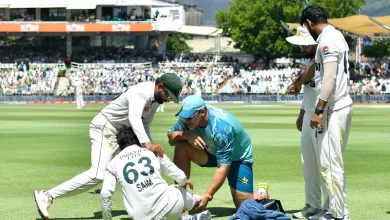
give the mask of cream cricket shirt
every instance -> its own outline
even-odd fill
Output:
[[[114,127],[118,129],[124,126],[130,127],[131,126],[135,133],[141,143],[152,142],[148,136],[149,130],[149,125],[152,121],[157,109],[160,104],[154,100],[154,94],[155,82],[143,82],[131,87],[112,101],[112,102],[101,111],[101,113]]]
[[[352,104],[352,100],[349,95],[348,90],[349,77],[348,64],[349,49],[343,35],[331,25],[327,25],[323,30],[317,40],[318,45],[316,54],[315,59],[315,69],[316,73],[314,77],[319,78],[319,82],[316,92],[318,101],[320,93],[322,86],[322,80],[324,76],[324,72],[323,65],[330,62],[337,62],[338,66],[336,80],[336,85],[334,90],[329,96],[327,105],[335,109],[339,109]]]
[[[187,178],[183,171],[173,164],[168,157],[164,154],[163,158],[156,157],[154,153],[146,149],[135,145],[127,147],[116,156],[108,165],[101,193],[102,206],[104,219],[110,219],[111,205],[111,198],[116,186],[116,183],[119,182],[123,195],[123,202],[128,213],[134,220],[147,220],[152,219],[158,216],[162,217],[172,209],[175,204],[169,202],[169,187],[166,181],[160,176],[163,174],[172,178],[180,185],[184,186]]]

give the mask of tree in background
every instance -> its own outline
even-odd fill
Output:
[[[193,49],[189,47],[185,41],[186,40],[190,39],[192,38],[188,35],[184,34],[170,34],[172,35],[168,35],[166,41],[166,45],[167,51],[174,52],[181,52],[188,53]]]
[[[390,39],[379,39],[381,40],[376,40],[371,42],[371,45],[367,46],[364,46],[362,52],[364,56],[368,57],[375,58],[376,61],[378,61],[383,58],[386,57],[390,56]]]
[[[266,0],[231,0],[230,6],[226,11],[220,10],[216,13],[216,19],[217,27],[222,29],[224,35],[231,38],[235,43],[234,47],[253,55],[257,59],[262,58],[267,65],[271,59],[282,57],[298,57],[300,52],[292,45],[284,39],[289,36],[288,32],[281,26],[280,21],[291,22],[298,22],[304,6],[302,0],[280,0],[276,1]],[[312,0],[308,3],[312,4],[316,3],[326,8],[330,18],[336,18],[343,17],[355,14],[365,4],[365,0]]]

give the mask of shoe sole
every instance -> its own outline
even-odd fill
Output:
[[[200,220],[210,220],[211,218],[211,212],[207,210],[207,212],[203,214],[202,213],[199,219]]]
[[[48,216],[44,216],[39,207],[37,200],[37,191],[34,191],[33,196],[34,194],[34,200],[36,204],[39,215],[43,218],[41,219],[48,220],[49,220],[49,217]]]
[[[294,215],[292,215],[293,219],[308,219],[305,217],[298,217]]]

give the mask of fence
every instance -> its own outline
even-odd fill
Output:
[[[210,103],[293,103],[302,103],[303,95],[296,96],[292,95],[205,95],[201,97],[207,102]],[[0,103],[30,103],[61,102],[65,101],[70,102],[75,101],[75,96],[0,96]],[[390,103],[390,95],[352,95],[351,97],[354,103]],[[117,96],[115,95],[95,95],[93,96],[84,96],[84,100],[88,102],[109,102]],[[181,95],[180,100],[182,100],[186,97],[182,96]]]
[[[169,62],[165,63],[160,63],[158,64],[159,68],[174,68],[172,67],[190,68],[194,67],[207,68],[212,65],[214,66],[212,67],[221,67],[233,65],[233,63],[231,62],[187,62],[189,63],[174,62],[172,63]]]
[[[152,64],[151,62],[141,63],[80,63],[72,62],[71,64],[72,68],[79,69],[91,69],[110,68],[126,68],[139,69],[141,68],[150,69],[152,68]]]

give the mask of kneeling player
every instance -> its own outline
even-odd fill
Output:
[[[123,194],[124,205],[128,213],[133,220],[160,219],[200,219],[205,220],[210,219],[210,212],[206,211],[193,216],[182,216],[183,210],[189,211],[195,207],[200,196],[187,192],[182,186],[188,186],[192,189],[193,185],[187,178],[183,171],[173,164],[165,154],[162,158],[158,158],[154,153],[141,146],[131,127],[129,128],[124,127],[117,133],[117,139],[121,152],[108,164],[104,179],[103,186],[101,193],[101,203],[103,215],[103,219],[111,219],[111,198],[115,190],[117,179],[121,187]],[[179,185],[168,185],[166,181],[162,178],[161,173],[173,178]]]

